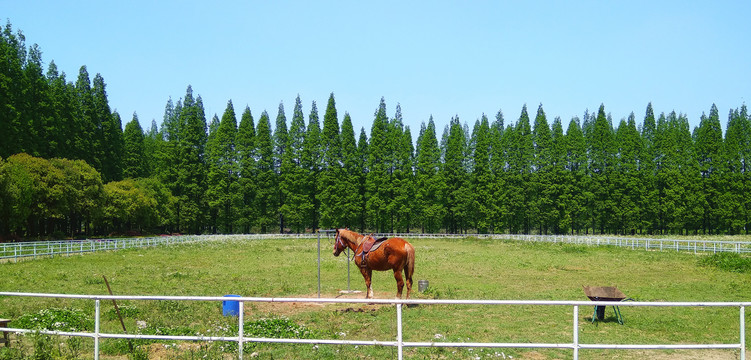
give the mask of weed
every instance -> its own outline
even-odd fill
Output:
[[[93,322],[87,314],[80,310],[76,309],[69,309],[50,308],[43,309],[36,313],[25,314],[13,322],[14,327],[27,329],[48,330],[71,331],[93,330]]]
[[[102,277],[88,277],[84,279],[84,284],[89,285],[103,285],[104,283],[104,281]]]
[[[742,256],[736,253],[715,253],[715,254],[701,258],[698,262],[700,266],[713,267],[722,270],[737,273],[746,273],[751,272],[751,258]]]
[[[119,306],[118,308],[122,317],[125,318],[134,318],[141,313],[140,309],[135,306],[129,305]],[[116,308],[112,307],[105,313],[104,318],[108,320],[117,320],[118,318]]]
[[[185,304],[177,301],[171,300],[160,300],[157,304],[158,309],[162,312],[171,313],[176,313],[181,312],[187,308]]]

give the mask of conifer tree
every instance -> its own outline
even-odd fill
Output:
[[[342,173],[342,166],[341,162],[342,154],[339,126],[335,101],[333,92],[331,93],[328,102],[324,117],[323,127],[320,140],[321,162],[321,171],[318,177],[317,186],[317,191],[320,201],[320,226],[326,228],[339,227],[342,222],[342,216],[340,207],[343,195],[339,192],[342,188],[341,183],[346,180]]]
[[[571,232],[579,234],[583,231],[588,234],[586,203],[591,196],[590,187],[591,179],[587,174],[587,164],[586,141],[578,117],[574,117],[570,122],[565,135],[566,147],[566,167],[572,180],[571,185],[566,193],[565,210],[566,216],[571,219]]]
[[[566,234],[571,227],[571,219],[565,212],[565,203],[572,184],[571,175],[566,169],[567,161],[566,163],[567,147],[562,122],[560,117],[555,117],[551,127],[550,170],[550,190],[548,191],[552,205],[550,211],[550,219],[553,233],[558,234]]]
[[[444,201],[444,205],[447,211],[445,221],[448,231],[452,233],[460,233],[466,230],[468,226],[469,214],[472,200],[471,195],[467,181],[468,180],[467,167],[465,162],[468,140],[458,117],[454,116],[451,121],[448,135],[442,172],[446,182],[446,191]]]
[[[590,162],[589,171],[592,181],[590,191],[592,194],[592,200],[589,204],[590,206],[591,226],[593,230],[597,229],[602,233],[610,229],[614,221],[613,216],[614,206],[612,196],[611,198],[612,190],[611,175],[613,171],[614,158],[615,154],[613,128],[604,111],[604,105],[601,104],[588,137],[588,146]]]
[[[305,141],[306,128],[301,99],[298,95],[295,101],[292,122],[288,134],[288,147],[282,159],[282,177],[280,185],[282,196],[285,201],[281,208],[281,212],[288,226],[294,231],[300,233],[305,230],[307,223],[307,216],[312,210],[312,205],[306,193],[305,182],[307,173],[303,166],[303,145]]]
[[[74,123],[76,98],[75,91],[72,84],[67,82],[64,73],[59,74],[53,60],[48,67],[47,78],[50,90],[50,97],[51,119],[46,130],[47,136],[47,153],[53,156],[64,158],[75,158],[73,147],[75,138],[73,133],[74,129]]]
[[[126,124],[123,136],[124,140],[123,153],[123,174],[125,178],[139,178],[147,176],[145,148],[145,138],[136,113],[134,113],[131,121]]]
[[[309,115],[305,138],[303,143],[302,156],[302,166],[305,172],[303,186],[309,202],[312,206],[307,216],[306,225],[312,229],[318,229],[319,225],[320,197],[318,191],[318,177],[322,167],[321,162],[321,130],[316,102],[313,101]]]
[[[656,145],[656,121],[652,104],[648,102],[642,126],[641,136],[643,144],[643,150],[639,159],[639,176],[644,190],[641,198],[639,202],[639,207],[641,210],[641,218],[639,228],[646,230],[647,233],[652,234],[657,230],[658,224],[656,220],[658,217],[658,190],[656,177],[657,169],[656,162],[657,158]]]
[[[275,228],[278,223],[278,185],[277,178],[274,168],[274,146],[271,131],[270,118],[265,110],[259,118],[255,140],[257,152],[256,175],[256,193],[257,225],[263,234]]]
[[[491,166],[490,162],[491,156],[491,134],[490,125],[487,116],[483,114],[480,120],[475,123],[472,133],[473,152],[472,153],[472,172],[470,178],[470,184],[472,200],[471,212],[470,216],[475,229],[480,233],[488,233],[492,228],[492,223],[495,216],[493,209],[492,198],[492,187]]]
[[[92,93],[94,112],[95,137],[100,140],[93,142],[100,147],[94,150],[101,162],[101,167],[96,169],[101,172],[104,182],[122,180],[122,153],[123,145],[122,122],[119,114],[111,112],[108,104],[108,100],[106,92],[106,86],[103,77],[97,72],[93,82]]]
[[[19,147],[20,152],[25,152],[37,156],[51,156],[47,152],[48,135],[47,130],[48,123],[52,121],[49,94],[49,86],[42,73],[42,66],[41,51],[35,43],[29,49],[23,69],[23,78],[17,80],[21,81],[23,89],[20,112],[20,118],[21,131],[15,141]]]
[[[101,149],[101,138],[96,136],[95,130],[97,129],[96,120],[96,114],[89,75],[86,66],[82,66],[79,71],[79,75],[75,86],[78,111],[75,118],[74,133],[75,138],[74,142],[75,154],[75,159],[81,159],[85,161],[99,171],[101,166],[98,150]]]
[[[396,225],[398,231],[409,233],[415,219],[413,215],[415,206],[414,199],[415,190],[414,183],[414,174],[413,170],[415,161],[414,154],[414,146],[412,142],[412,135],[409,126],[405,126],[398,146],[397,159],[398,166],[396,169],[395,199]]]
[[[342,196],[340,207],[342,216],[342,226],[353,228],[360,225],[359,220],[360,208],[363,202],[360,192],[360,183],[363,179],[361,175],[363,170],[363,164],[358,157],[354,130],[351,117],[348,113],[345,113],[342,123],[341,129],[342,169],[342,180],[338,191]]]
[[[721,200],[722,210],[722,215],[725,220],[724,226],[730,234],[738,234],[744,232],[748,233],[749,215],[751,194],[751,187],[749,181],[748,163],[751,155],[751,128],[745,104],[740,109],[730,110],[724,144],[724,158],[726,162],[725,183],[727,187],[724,193],[725,198]]]
[[[643,185],[639,176],[638,168],[642,149],[641,137],[636,126],[635,116],[632,112],[627,119],[620,122],[615,134],[615,140],[618,147],[616,152],[617,156],[615,167],[616,171],[612,174],[614,187],[613,191],[614,215],[617,231],[624,235],[629,234],[633,235],[639,227],[641,211],[640,207],[640,200],[643,196]]]
[[[440,231],[442,220],[445,215],[445,211],[439,199],[443,191],[445,184],[442,180],[442,173],[439,171],[441,167],[440,152],[433,117],[431,116],[426,127],[423,122],[424,130],[421,130],[421,135],[418,140],[419,147],[418,154],[416,161],[416,212],[420,215],[417,219],[421,219],[420,225],[424,233],[432,233]]]
[[[491,170],[492,176],[491,192],[493,200],[492,206],[494,216],[492,220],[492,226],[491,231],[496,232],[502,232],[509,228],[506,221],[509,217],[508,210],[508,203],[506,200],[506,185],[508,157],[508,145],[505,141],[505,122],[502,111],[499,109],[492,124],[490,133],[491,155]]]
[[[145,177],[152,177],[156,175],[158,163],[158,151],[161,146],[164,139],[159,131],[155,120],[152,118],[151,126],[145,134],[144,141],[144,155]]]
[[[25,52],[24,35],[19,31],[14,35],[10,21],[8,21],[0,37],[0,74],[5,75],[0,77],[0,132],[5,137],[11,139],[19,139],[25,127],[22,125],[21,108],[23,82],[19,80],[23,79],[23,66],[26,56]],[[13,154],[20,152],[17,143],[13,141],[0,141],[0,157],[6,158]]]
[[[207,176],[207,165],[204,157],[207,138],[207,124],[202,100],[200,96],[193,100],[192,87],[188,88],[179,117],[182,126],[179,144],[182,155],[180,159],[178,178],[181,186],[184,190],[182,199],[181,211],[185,221],[184,228],[190,233],[201,234],[207,207],[205,195],[207,186],[206,180]]]
[[[256,200],[257,186],[256,182],[257,170],[256,160],[257,154],[255,142],[255,123],[250,109],[247,105],[241,116],[241,118],[238,128],[236,145],[238,161],[238,183],[240,190],[240,203],[238,213],[238,220],[237,224],[241,232],[246,233],[250,233],[255,223],[254,219],[257,217]]]
[[[703,114],[698,128],[696,132],[696,152],[701,178],[701,192],[707,197],[702,201],[703,217],[703,231],[711,234],[721,227],[720,220],[723,216],[721,208],[723,202],[735,200],[723,197],[725,184],[723,184],[725,176],[725,161],[722,157],[722,150],[723,142],[718,110],[713,103],[708,117]]]
[[[396,105],[395,117],[390,121],[387,128],[388,148],[388,164],[390,195],[387,210],[389,214],[390,228],[398,232],[409,231],[412,219],[413,199],[413,172],[414,150],[410,129],[404,126],[400,103]]]
[[[386,163],[388,156],[388,125],[389,121],[386,112],[386,107],[384,98],[382,98],[374,115],[374,120],[371,127],[368,160],[368,175],[366,179],[367,217],[367,227],[380,232],[385,232],[389,231],[390,219],[389,220],[388,208],[390,192],[388,167]]]
[[[286,221],[282,209],[286,201],[284,192],[281,185],[289,182],[288,177],[292,175],[288,172],[283,171],[283,162],[288,151],[288,131],[285,113],[283,103],[280,103],[276,120],[276,124],[273,137],[274,143],[274,170],[277,176],[278,185],[277,188],[277,198],[276,202],[279,226],[279,233],[285,233]],[[287,164],[288,169],[291,164]]]
[[[553,197],[552,193],[553,189],[552,176],[552,162],[551,153],[552,141],[550,128],[541,103],[538,108],[532,132],[532,139],[534,151],[533,154],[531,179],[530,186],[532,190],[530,193],[529,202],[532,206],[529,207],[530,217],[538,228],[540,234],[546,234],[549,228],[554,226],[553,215]]]
[[[237,121],[232,102],[230,99],[219,123],[213,126],[208,139],[206,150],[208,162],[207,187],[207,198],[210,214],[215,220],[209,223],[216,227],[212,230],[222,233],[234,233],[236,223],[241,191],[238,179],[239,170],[237,160],[236,138],[237,134]]]
[[[532,188],[529,186],[532,172],[532,164],[534,148],[528,114],[526,106],[524,104],[519,118],[508,138],[509,154],[509,166],[507,198],[509,202],[509,212],[511,217],[509,222],[512,226],[512,232],[522,231],[524,233],[529,233],[532,225],[529,211]]]
[[[360,172],[357,176],[358,201],[359,200],[357,215],[357,224],[361,232],[365,231],[367,219],[367,213],[366,209],[367,203],[367,187],[366,180],[369,170],[367,166],[369,155],[369,145],[366,133],[364,127],[361,129],[357,144],[356,158],[359,165],[358,168]]]

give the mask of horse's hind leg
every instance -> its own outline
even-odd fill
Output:
[[[394,276],[397,283],[397,296],[396,296],[399,300],[402,296],[402,293],[404,285],[404,281],[402,277],[402,273],[401,269],[396,268],[398,269],[394,269]],[[409,289],[412,287],[408,285],[408,292],[409,294]]]

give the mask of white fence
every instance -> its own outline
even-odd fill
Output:
[[[97,251],[156,246],[190,242],[288,238],[316,238],[320,234],[234,234],[232,235],[185,235],[138,238],[123,238],[53,241],[6,243],[0,243],[0,259],[17,261],[22,258],[35,258],[41,256],[65,256]],[[751,253],[751,242],[743,241],[725,241],[690,239],[650,238],[638,238],[595,236],[545,235],[491,234],[396,234],[382,233],[375,236],[398,236],[411,239],[428,238],[460,238],[471,237],[514,240],[532,242],[564,243],[595,246],[605,245],[637,249],[668,251],[715,252]]]
[[[17,261],[22,258],[65,256],[90,252],[148,247],[183,243],[224,240],[264,239],[298,237],[309,238],[314,238],[316,234],[235,234],[233,235],[185,235],[132,238],[121,238],[74,240],[2,243],[0,243],[0,260],[4,259]]]
[[[533,301],[511,300],[397,300],[375,299],[336,299],[235,297],[230,299],[239,303],[238,330],[237,336],[223,337],[201,336],[172,336],[105,333],[100,331],[100,301],[105,300],[161,300],[184,301],[227,301],[227,297],[155,296],[116,296],[51,294],[0,292],[0,296],[33,297],[83,299],[95,301],[95,327],[93,332],[36,331],[45,334],[94,338],[94,358],[99,360],[99,340],[105,338],[142,339],[192,341],[217,341],[238,342],[238,358],[243,359],[243,343],[263,343],[362,345],[374,345],[396,347],[398,352],[398,358],[402,360],[405,347],[460,347],[483,348],[547,348],[572,349],[574,360],[578,359],[580,349],[739,349],[740,359],[745,360],[745,307],[750,306],[751,302],[620,302],[618,306],[649,307],[738,307],[740,324],[737,342],[713,344],[612,344],[580,343],[579,338],[579,307],[596,305],[613,306],[614,302],[600,301]],[[547,306],[573,306],[571,342],[563,343],[481,343],[459,342],[409,342],[403,341],[403,329],[402,306],[411,304],[434,305],[450,305],[513,306],[524,305]],[[396,322],[397,334],[394,340],[357,340],[258,338],[244,336],[244,306],[245,302],[308,303],[347,303],[392,304],[396,306]],[[12,328],[0,329],[6,332],[23,333],[34,332],[35,330]]]

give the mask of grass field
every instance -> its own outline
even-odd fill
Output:
[[[409,239],[416,248],[414,298],[467,299],[586,300],[581,285],[617,285],[627,296],[639,301],[748,301],[751,288],[750,274],[725,271],[697,264],[704,255],[554,244],[536,244],[468,238],[462,240],[446,239]],[[266,297],[315,297],[317,289],[316,239],[288,239],[216,242],[119,251],[0,264],[0,291],[81,294],[108,294],[101,275],[106,275],[116,295],[176,295],[221,296],[227,294]],[[404,310],[404,341],[410,341],[571,343],[571,306],[512,306],[424,305]],[[609,306],[605,322],[590,323],[593,308],[584,306],[579,311],[580,343],[738,343],[738,308],[651,308],[621,307],[626,325],[618,325]],[[296,330],[309,337],[368,340],[392,340],[397,336],[394,306],[351,304],[256,304],[246,304],[245,320],[268,336]],[[232,333],[237,321],[222,316],[220,302],[127,301],[122,303],[126,327],[132,332],[184,335]],[[153,358],[174,359],[233,358],[229,344],[173,344],[169,342],[137,342],[137,354],[128,354],[127,342],[119,340],[102,340],[102,359]],[[248,344],[248,357],[261,358],[396,358],[395,349],[385,347]],[[571,359],[571,350],[406,348],[405,357],[417,359],[460,358]],[[0,318],[18,319],[46,308],[80,309],[94,317],[94,301],[4,297],[0,299]],[[619,358],[737,359],[738,351],[726,350],[706,351],[580,350],[580,359]],[[335,297],[347,287],[346,258],[331,256],[332,239],[323,239],[321,255],[322,297]],[[86,339],[79,345],[53,341],[51,352],[62,358],[90,358],[94,342]],[[374,273],[373,286],[377,298],[392,298],[397,290],[391,272]],[[0,347],[0,359],[41,351],[30,336],[17,344],[14,355]],[[110,304],[102,302],[103,331],[118,332],[121,326]],[[352,289],[365,290],[362,278],[352,266]],[[430,287],[426,293],[416,293],[418,279],[430,280]]]

